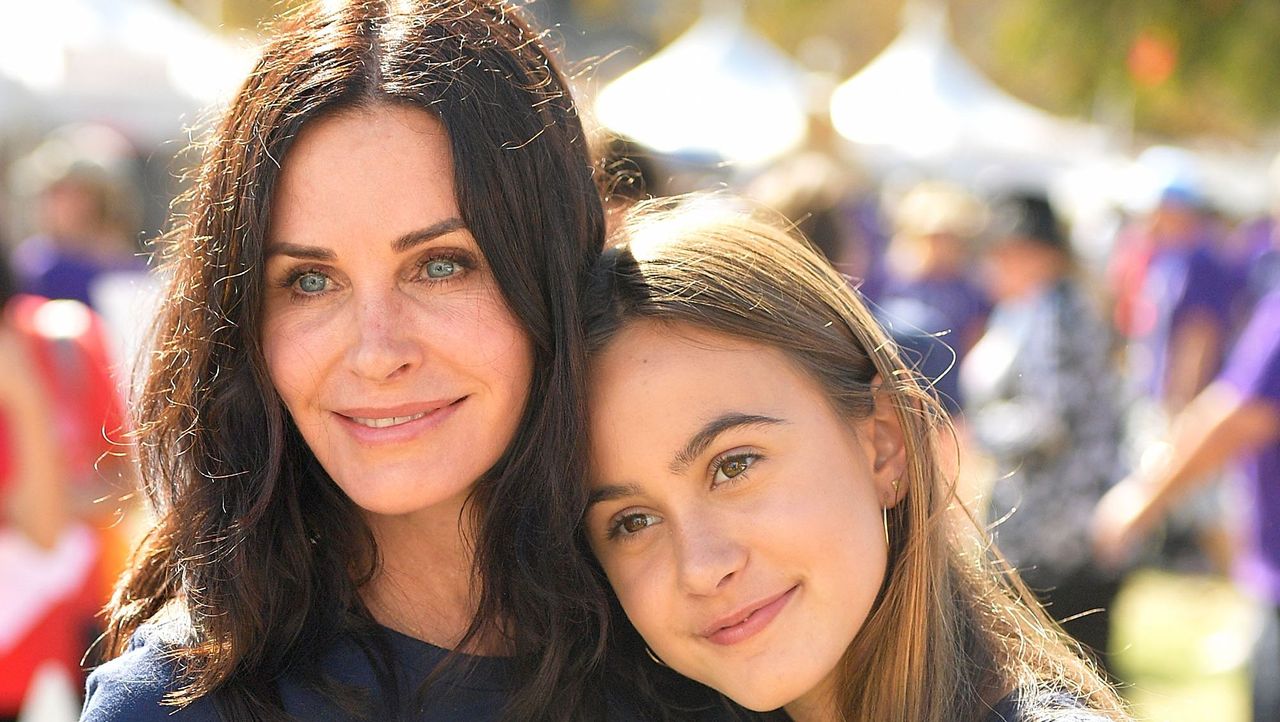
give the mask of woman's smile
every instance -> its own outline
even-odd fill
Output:
[[[361,443],[368,445],[405,443],[442,425],[458,411],[467,397],[463,396],[455,399],[401,405],[397,407],[382,409],[366,408],[335,411],[333,415],[343,429]]]

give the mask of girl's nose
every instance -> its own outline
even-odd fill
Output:
[[[747,547],[718,528],[713,521],[705,519],[693,524],[683,524],[676,534],[678,549],[678,574],[681,585],[688,593],[698,595],[711,595],[722,589],[745,564],[749,556]]]

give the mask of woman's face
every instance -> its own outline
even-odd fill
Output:
[[[900,431],[892,411],[879,410],[867,420],[849,423],[832,409],[822,389],[777,349],[686,326],[637,321],[626,326],[593,363],[590,388],[592,475],[588,530],[590,542],[631,622],[665,664],[755,710],[830,704],[834,669],[866,619],[886,575],[887,552],[880,510],[896,503],[895,482],[903,470]]]
[[[455,197],[450,149],[444,126],[426,112],[391,105],[323,117],[307,125],[288,152],[272,207],[265,273],[266,289],[262,339],[270,377],[307,444],[333,479],[356,504],[374,514],[399,515],[459,505],[477,479],[497,461],[512,439],[527,399],[532,369],[532,343],[507,306],[475,239],[463,224]]]

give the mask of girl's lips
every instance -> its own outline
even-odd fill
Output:
[[[752,637],[765,628],[781,611],[789,602],[798,590],[799,584],[776,596],[753,604],[743,611],[722,619],[704,630],[703,636],[713,643],[719,645],[733,645]]]
[[[400,407],[392,409],[360,409],[333,413],[340,426],[362,444],[387,444],[402,443],[416,437],[420,434],[438,426],[451,417],[467,397],[462,397],[446,404],[424,408]]]

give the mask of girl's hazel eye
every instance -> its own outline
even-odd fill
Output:
[[[434,279],[442,279],[447,278],[455,274],[458,269],[458,265],[455,261],[448,259],[436,259],[427,263],[425,267],[425,272],[428,277]]]
[[[746,472],[759,456],[755,454],[740,454],[726,458],[715,466],[715,482],[719,483],[735,478]]]
[[[319,273],[312,272],[301,275],[297,280],[297,286],[300,291],[310,294],[319,293],[325,290],[327,283],[326,277]]]
[[[636,533],[652,525],[655,521],[653,516],[648,514],[630,514],[619,520],[619,525],[624,532],[630,534]]]

